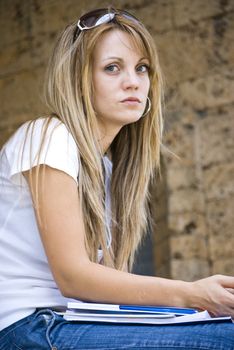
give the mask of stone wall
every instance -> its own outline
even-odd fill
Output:
[[[166,94],[166,132],[165,145],[179,157],[174,156],[164,151],[165,178],[156,194],[154,206],[157,218],[155,232],[156,241],[155,250],[157,269],[158,274],[179,278],[190,280],[216,273],[225,273],[233,275],[234,252],[234,200],[234,92],[234,44],[232,38],[234,34],[234,1],[196,1],[176,0],[155,2],[159,21],[153,28],[160,52],[161,62],[165,72]],[[167,203],[162,206],[163,211],[157,217],[157,209],[166,197]]]
[[[234,115],[234,0],[118,0],[111,3],[117,7],[128,9],[141,19],[150,30],[156,41],[165,78],[165,134],[162,164],[162,176],[152,188],[152,210],[155,220],[153,233],[156,273],[160,275],[188,280],[205,276],[212,273],[222,273],[233,274],[234,256],[233,252],[234,240],[233,230],[234,224],[234,140]],[[1,90],[0,143],[3,144],[10,134],[24,121],[45,113],[41,95],[45,66],[57,33],[68,23],[77,19],[81,13],[92,8],[106,6],[109,1],[59,0],[0,0],[1,53],[0,58],[0,86]]]

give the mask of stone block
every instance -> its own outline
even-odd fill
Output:
[[[209,228],[210,236],[217,236],[228,237],[233,235],[234,219],[234,203],[233,196],[229,196],[231,197],[224,198],[217,200],[207,201],[206,206],[206,215],[207,223]]]
[[[20,1],[15,0],[11,1],[3,0],[0,3],[0,29],[1,35],[0,48],[2,49],[8,46],[13,44],[17,44],[19,41],[29,39],[31,35],[30,31],[31,27],[30,15],[31,11],[30,12],[31,1]]]
[[[204,188],[206,199],[210,200],[213,199],[219,199],[234,196],[234,162],[230,163],[221,163],[217,165],[214,165],[204,170],[203,174],[204,184]]]
[[[177,214],[173,214],[168,217],[168,226],[171,231],[176,235],[180,234],[185,235],[193,235],[200,237],[200,236],[207,237],[208,233],[207,230],[207,226],[206,219],[204,215],[205,214],[200,214],[195,212],[191,212],[185,213],[184,212]]]
[[[38,33],[38,34],[34,36],[34,40],[31,42],[30,53],[31,57],[32,65],[37,66],[47,67],[50,56],[51,57],[53,49],[55,45],[58,33],[53,32],[47,32],[45,33]]]
[[[215,63],[214,57],[213,36],[213,26],[211,21],[207,21],[204,23],[194,24],[189,27],[171,30],[162,34],[157,34],[154,36],[159,52],[160,61],[164,75],[167,88],[175,88],[178,83],[184,82],[190,79],[196,79],[206,74],[210,69],[212,61]]]
[[[214,33],[213,37],[214,59],[222,64],[233,66],[234,58],[234,43],[233,39],[234,27],[234,11],[226,14],[225,16],[213,18],[213,29]],[[234,4],[233,0],[231,4]]]
[[[222,69],[222,72],[210,74],[202,78],[199,78],[193,81],[189,81],[182,83],[179,87],[180,91],[180,95],[182,96],[184,104],[188,104],[197,110],[204,110],[202,109],[217,107],[234,102],[234,96],[233,92],[234,88],[234,69],[232,68]]]
[[[0,148],[2,147],[4,143],[8,140],[11,135],[12,135],[16,128],[12,126],[8,126],[7,128],[0,128]]]
[[[192,22],[196,22],[207,18],[220,15],[229,10],[233,9],[233,1],[226,1],[212,0],[206,1],[200,0],[192,1],[178,0],[174,0],[174,20],[176,25],[179,26],[186,25]]]
[[[198,180],[196,174],[195,167],[191,165],[192,166],[187,166],[185,165],[181,167],[177,167],[169,166],[167,170],[167,176],[168,190],[172,192],[173,191],[186,188],[198,188],[199,186]]]
[[[172,236],[170,239],[170,246],[171,258],[173,259],[184,260],[188,261],[187,260],[195,258],[199,259],[207,259],[208,257],[206,239],[204,235],[194,234],[186,235],[188,234],[181,234],[183,235]]]
[[[170,264],[171,270],[171,277],[174,279],[178,279],[186,281],[193,281],[202,278],[204,278],[210,275],[210,270],[208,261],[205,259],[192,258],[194,259],[178,260],[180,259],[172,259]]]
[[[161,32],[166,31],[172,28],[173,26],[173,11],[172,0],[156,0],[158,1],[148,3],[147,6],[141,7],[134,12],[137,18],[139,18],[145,25],[151,33],[156,32]],[[135,2],[134,0],[133,5]]]
[[[4,53],[0,55],[0,76],[6,76],[10,74],[13,74],[26,69],[32,65],[31,53],[30,50],[31,50],[30,43],[28,40],[22,40],[10,45],[6,46],[4,49]]]
[[[192,23],[188,26],[171,30],[162,34],[155,34],[155,41],[158,47],[160,60],[164,75],[167,88],[176,88],[176,84],[184,82],[188,80],[201,78],[216,68],[223,66],[222,70],[227,66],[232,67],[234,58],[234,41],[232,40],[234,28],[234,11],[224,17],[212,18],[196,23]]]
[[[215,259],[217,260],[213,261],[212,268],[212,274],[222,274],[229,275],[233,277],[234,259],[233,257],[229,258],[225,258],[225,257],[221,259]]]
[[[0,87],[2,91],[1,98],[0,96],[1,112],[0,127],[2,128],[10,124],[15,124],[22,120],[22,116],[31,114],[31,119],[39,114],[44,113],[45,109],[42,102],[42,82],[44,70],[39,69],[28,71],[23,71],[17,75],[13,75],[0,79]]]
[[[200,142],[201,166],[206,169],[215,164],[223,164],[233,162],[234,156],[234,133],[233,110],[233,105],[228,106],[217,110],[210,111],[206,117],[200,120],[197,126],[199,128],[200,138]]]
[[[34,37],[42,33],[58,33],[63,30],[66,25],[72,22],[77,20],[80,16],[83,8],[85,8],[85,1],[76,1],[72,0],[62,1],[52,1],[54,0],[47,1],[43,1],[33,0],[31,7],[31,15],[30,13],[32,37]]]
[[[209,245],[210,257],[212,261],[216,261],[218,259],[228,259],[232,258],[234,262],[234,237],[233,232],[230,232],[229,234],[222,232],[219,234],[221,235],[211,236],[209,240]]]
[[[7,118],[3,115],[0,120],[2,126],[0,126],[0,148],[16,130],[17,128],[25,122],[27,121],[35,118],[36,117],[29,113],[24,113],[20,114],[20,113],[16,115],[10,120],[7,119],[9,119],[7,116]]]
[[[205,207],[204,197],[202,193],[197,190],[195,190],[190,188],[188,189],[182,189],[175,191],[169,194],[168,207],[168,211],[169,215],[183,213],[189,212],[204,213]]]
[[[188,125],[183,126],[183,122],[181,120],[180,124],[173,125],[169,131],[165,134],[164,141],[166,148],[162,150],[166,165],[168,167],[176,168],[181,167],[181,168],[185,166],[189,167],[193,166],[194,162],[193,160],[194,156],[194,128],[192,125]]]
[[[170,132],[172,128],[178,127],[178,124],[181,124],[183,119],[185,119],[189,120],[189,124],[193,124],[193,120],[195,119],[195,115],[194,111],[189,105],[185,105],[183,99],[183,97],[178,87],[174,88],[172,88],[166,91],[164,113],[164,134],[166,134],[166,141],[167,139],[167,133],[169,133],[169,140],[170,138]]]

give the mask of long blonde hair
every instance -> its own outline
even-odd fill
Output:
[[[162,113],[161,108],[162,86],[161,72],[154,41],[144,26],[139,22],[128,19],[120,15],[116,15],[114,21],[80,33],[77,39],[73,43],[73,36],[76,27],[75,23],[66,27],[57,42],[49,63],[45,87],[46,102],[51,114],[55,116],[64,123],[72,135],[77,145],[80,161],[78,184],[78,193],[83,211],[86,233],[86,247],[91,260],[97,262],[97,252],[100,247],[103,251],[103,264],[122,270],[131,269],[135,252],[147,227],[147,216],[148,188],[149,182],[160,162],[160,150],[162,131]],[[112,157],[113,169],[111,182],[112,236],[112,242],[111,247],[107,247],[107,230],[105,216],[104,181],[101,149],[95,137],[97,129],[97,119],[92,102],[92,74],[93,54],[95,46],[102,34],[117,28],[129,34],[134,42],[149,60],[150,66],[150,84],[149,97],[151,101],[151,110],[145,117],[136,122],[123,127],[114,140],[110,148]]]

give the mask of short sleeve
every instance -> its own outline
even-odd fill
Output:
[[[9,163],[10,168],[9,175],[11,179],[15,184],[20,185],[22,182],[22,172],[26,171],[35,166],[40,164],[44,164],[56,169],[63,171],[69,175],[77,182],[79,167],[79,160],[78,149],[73,137],[64,124],[56,118],[52,118],[47,125],[48,120],[44,118],[40,118],[30,123],[26,123],[21,126],[6,145],[6,153]]]

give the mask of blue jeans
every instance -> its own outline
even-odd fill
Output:
[[[156,326],[142,325],[98,324],[71,322],[66,321],[60,316],[49,310],[40,310],[8,327],[0,332],[0,350],[43,350],[48,349],[61,350],[96,349],[109,350],[126,349],[130,350],[145,349],[162,349],[166,350],[170,349],[191,350],[197,349],[204,350],[212,349],[221,350],[234,350],[234,324],[226,322],[220,323],[208,323],[189,325],[178,325]]]

